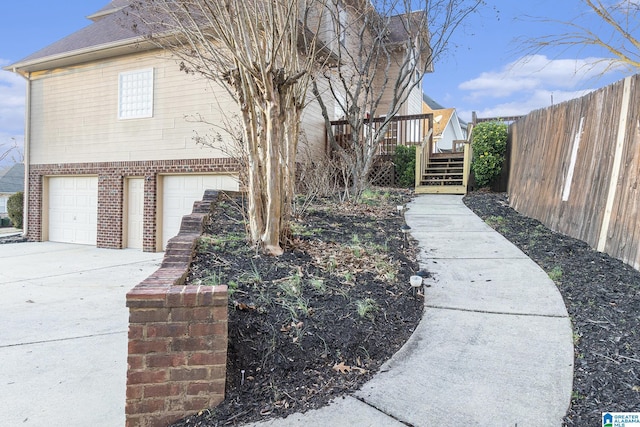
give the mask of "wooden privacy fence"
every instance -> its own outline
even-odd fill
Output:
[[[622,260],[640,270],[640,104],[640,75],[635,75],[577,99],[533,112],[511,125],[511,167],[509,179],[509,192],[512,206],[521,213],[539,220],[552,229],[587,242],[594,248]]]

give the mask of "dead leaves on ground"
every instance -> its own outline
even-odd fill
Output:
[[[384,281],[388,281],[396,277],[399,267],[399,263],[383,250],[379,248],[371,248],[366,245],[348,244],[342,244],[334,242],[328,242],[316,240],[312,242],[304,242],[301,248],[313,258],[313,263],[320,268],[330,271],[334,275],[345,278],[344,281],[350,284],[354,284],[358,274],[365,272],[373,273],[377,279]]]
[[[361,374],[364,374],[368,372],[367,370],[357,366],[353,366],[345,365],[344,361],[339,363],[340,364],[335,364],[332,369],[337,372],[342,374],[346,374],[352,372],[352,371],[356,371]]]

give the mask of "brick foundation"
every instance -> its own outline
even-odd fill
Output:
[[[144,233],[143,250],[147,252],[155,252],[157,248],[157,181],[158,175],[167,174],[198,173],[238,173],[239,165],[236,160],[228,158],[208,159],[120,162],[49,164],[32,164],[29,168],[28,212],[25,219],[28,223],[27,238],[31,241],[42,241],[42,219],[44,178],[50,176],[74,176],[89,175],[98,176],[98,190],[97,247],[119,249],[124,248],[123,233],[123,216],[125,179],[129,177],[145,177]]]
[[[193,412],[216,406],[224,399],[227,349],[227,305],[228,299],[226,286],[183,286],[198,238],[202,232],[203,223],[212,204],[217,198],[217,192],[207,192],[203,201],[195,204],[193,213],[183,218],[179,235],[169,241],[161,268],[127,294],[127,305],[130,311],[126,403],[126,427],[163,427]]]

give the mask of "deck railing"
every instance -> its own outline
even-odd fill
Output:
[[[382,131],[385,125],[387,126],[379,145],[377,155],[382,156],[394,156],[397,145],[409,146],[414,145],[418,146],[424,143],[426,138],[430,148],[433,143],[432,139],[433,117],[433,113],[425,114],[402,116],[395,116],[390,118],[384,117],[378,117],[365,121],[363,128],[360,132],[358,140],[363,141],[373,136],[374,138],[379,135]],[[331,121],[332,130],[338,144],[342,147],[347,148],[352,139],[352,128],[347,120]]]

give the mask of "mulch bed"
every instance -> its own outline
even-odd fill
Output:
[[[411,192],[402,190],[382,190],[368,195],[360,205],[338,203],[330,199],[317,200],[292,226],[292,240],[286,253],[279,257],[264,256],[247,246],[241,198],[224,200],[216,208],[199,245],[199,252],[189,275],[190,283],[227,284],[230,290],[229,329],[226,398],[221,405],[177,422],[174,427],[217,426],[232,425],[278,417],[321,407],[336,398],[356,391],[407,341],[421,318],[423,307],[422,295],[413,295],[408,277],[418,270],[416,242],[404,240],[400,229],[404,222],[396,207],[411,200]]]
[[[564,421],[565,426],[601,426],[601,412],[640,412],[640,272],[605,254],[594,251],[584,242],[553,232],[536,220],[525,217],[510,208],[506,194],[477,192],[463,198],[466,205],[535,261],[554,279],[563,298],[573,324],[575,352],[574,385],[571,406]]]

